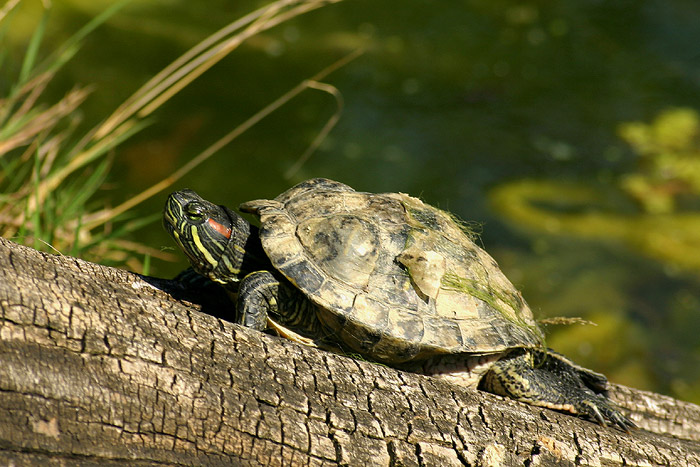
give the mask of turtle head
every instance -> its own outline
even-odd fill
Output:
[[[245,220],[227,207],[214,204],[202,198],[194,191],[188,189],[171,193],[166,202],[163,214],[163,226],[187,257],[195,271],[211,280],[224,284],[237,283],[240,278],[255,267],[249,264],[259,262],[262,256],[258,238],[251,230],[255,229]]]

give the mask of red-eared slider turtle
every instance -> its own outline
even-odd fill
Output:
[[[164,212],[164,226],[187,256],[196,272],[237,294],[237,322],[261,330],[272,327],[283,335],[308,343],[330,345],[362,354],[366,358],[448,379],[535,405],[587,416],[604,425],[610,423],[626,431],[635,425],[613,407],[605,395],[607,381],[604,376],[578,366],[548,348],[527,304],[487,253],[478,247],[453,216],[402,193],[375,194],[358,192],[339,182],[315,178],[295,186],[273,200],[255,200],[240,205],[242,211],[259,215],[261,227],[257,229],[231,210],[208,202],[189,189],[170,194]]]

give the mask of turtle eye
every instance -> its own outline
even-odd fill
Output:
[[[205,216],[206,209],[204,205],[196,201],[194,201],[187,204],[184,209],[186,216],[192,221],[198,222],[203,220]]]

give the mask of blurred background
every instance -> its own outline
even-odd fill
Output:
[[[167,192],[189,186],[212,201],[234,207],[246,200],[275,196],[299,181],[313,177],[331,177],[364,192],[406,191],[479,226],[481,243],[525,296],[537,317],[582,317],[598,325],[548,326],[549,345],[584,365],[606,374],[612,381],[700,403],[700,48],[700,3],[686,0],[590,0],[524,1],[495,0],[378,2],[370,0],[346,0],[330,4],[255,35],[148,116],[149,125],[108,152],[108,168],[86,206],[115,206],[163,179],[228,132],[286,92],[360,47],[364,53],[323,79],[342,95],[342,110],[329,92],[305,90],[170,187],[128,211],[131,219],[148,219],[149,223],[122,234],[125,241],[142,244],[177,261],[160,260],[157,254],[129,254],[117,260],[76,253],[88,259],[140,271],[146,261],[149,275],[171,277],[187,265],[160,225],[159,216]],[[72,138],[76,139],[108,116],[140,86],[199,41],[268,2],[136,0],[115,13],[82,40],[82,47],[54,76],[35,105],[52,105],[77,85],[91,85],[91,94],[73,111]],[[46,20],[42,2],[23,2],[3,21],[1,83],[4,96],[12,90],[37,28],[46,28],[37,55],[46,55],[115,2],[106,0],[62,0],[53,4]],[[309,157],[299,160],[332,117],[339,116],[338,123]],[[0,157],[4,179],[11,179],[11,156]],[[22,242],[21,232],[8,235]]]

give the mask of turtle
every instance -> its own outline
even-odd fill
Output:
[[[260,331],[271,330],[296,342],[345,353],[356,353],[368,360],[444,379],[534,405],[562,411],[629,432],[636,425],[608,400],[606,376],[582,367],[546,346],[543,334],[520,292],[506,277],[492,257],[475,243],[475,236],[455,216],[404,193],[362,193],[342,183],[318,177],[298,184],[272,200],[262,199],[241,203],[239,210],[259,217],[259,228],[226,206],[213,204],[187,188],[169,195],[164,210],[163,225],[187,257],[195,273],[226,288],[235,300],[234,322]]]

